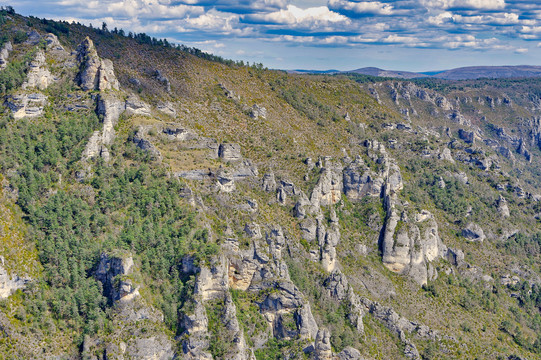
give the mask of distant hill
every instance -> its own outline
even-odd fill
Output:
[[[353,73],[357,73],[366,75],[384,77],[389,77],[407,79],[417,78],[424,77],[428,77],[427,75],[419,73],[404,71],[386,70],[374,67],[364,67],[366,68],[361,68],[347,72]]]
[[[520,78],[541,77],[541,66],[536,66],[522,65],[520,66],[480,66],[462,67],[454,69],[440,71],[414,72],[382,69],[375,67],[366,67],[348,71],[328,70],[290,70],[289,73],[335,74],[340,73],[354,73],[372,76],[404,79],[425,78],[436,78],[450,80],[468,80],[484,78]]]
[[[463,67],[444,71],[433,76],[434,77],[451,80],[460,80],[486,78],[508,78],[531,77],[541,77],[541,66],[525,66],[481,66]]]

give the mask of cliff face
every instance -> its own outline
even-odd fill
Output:
[[[5,299],[0,312],[1,352],[13,357],[73,358],[96,359],[264,359],[487,358],[538,355],[539,265],[540,138],[538,84],[532,83],[394,81],[355,82],[356,78],[300,76],[204,60],[179,49],[146,44],[140,40],[69,24],[60,37],[45,32],[43,23],[16,15],[10,25],[28,26],[28,43],[2,46],[0,65],[22,67],[26,76],[5,87],[0,123],[1,235],[0,296]]]

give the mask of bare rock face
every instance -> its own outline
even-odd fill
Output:
[[[444,247],[439,237],[437,224],[433,216],[430,212],[424,210],[416,216],[414,222],[408,220],[403,217],[399,219],[394,212],[389,219],[385,231],[385,235],[383,247],[383,262],[386,267],[394,272],[408,275],[421,285],[427,284],[428,278],[427,264],[442,255]],[[390,232],[392,228],[392,235]]]
[[[147,136],[149,131],[151,127],[140,126],[134,135],[132,139],[133,143],[135,143],[137,147],[146,152],[150,154],[153,160],[157,161],[161,161],[162,157],[160,151],[148,140]]]
[[[112,94],[105,94],[103,93],[98,96],[97,103],[97,113],[103,120],[103,127],[101,131],[95,131],[89,140],[82,154],[82,160],[86,161],[99,156],[103,158],[106,162],[109,161],[110,154],[107,148],[113,142],[115,134],[114,129],[122,112],[125,110],[125,103]]]
[[[65,51],[61,44],[60,43],[56,35],[49,33],[44,38],[46,42],[48,51],[49,50],[58,51]]]
[[[264,191],[268,192],[272,192],[276,191],[276,184],[275,177],[273,172],[269,172],[271,173],[268,173],[263,176],[262,185]]]
[[[103,283],[104,295],[111,301],[118,301],[120,300],[127,301],[139,296],[139,287],[134,285],[133,281],[126,277],[132,273],[132,268],[134,264],[131,256],[127,254],[123,256],[112,255],[103,253],[101,255],[99,264],[95,274],[96,279]]]
[[[312,192],[310,200],[311,204],[316,207],[334,205],[341,199],[343,178],[341,165],[337,164],[332,164],[329,159],[321,171],[321,175],[319,180]]]
[[[30,65],[27,75],[27,80],[22,86],[23,89],[32,89],[37,88],[40,90],[45,90],[54,80],[54,78],[50,72],[46,67],[46,62],[45,53],[41,50],[37,52],[36,56]]]
[[[439,155],[438,158],[438,159],[448,161],[452,163],[456,162],[455,161],[452,156],[451,152],[446,146]]]
[[[168,102],[163,102],[165,103],[159,103],[157,106],[157,110],[169,115],[173,117],[177,115],[177,112],[175,108],[172,103]]]
[[[267,111],[265,107],[259,106],[258,104],[254,104],[250,110],[250,116],[254,119],[256,120],[260,118],[265,119],[266,119],[267,115]]]
[[[471,241],[474,241],[483,242],[486,237],[484,233],[482,228],[477,224],[473,223],[470,223],[466,228],[462,230],[462,236]]]
[[[360,200],[366,196],[381,196],[384,181],[381,177],[364,164],[361,158],[358,158],[345,169],[343,173],[343,190],[345,195],[351,200]]]
[[[333,356],[332,349],[330,341],[330,332],[326,329],[320,329],[317,334],[315,341],[315,360],[333,360]]]
[[[21,94],[8,96],[6,99],[5,105],[11,110],[14,118],[18,119],[26,117],[35,117],[39,116],[43,114],[43,109],[47,102],[47,96],[39,93],[33,93],[29,94]]]
[[[165,86],[167,92],[171,92],[171,87],[169,79],[159,70],[156,70],[154,74],[154,77]]]
[[[0,256],[0,299],[4,299],[10,296],[14,292],[19,289],[25,289],[26,285],[31,279],[26,277],[22,278],[15,274],[10,276],[7,271],[4,267],[4,258]]]
[[[219,158],[220,158],[225,161],[238,161],[242,159],[241,150],[240,144],[223,143],[219,145],[218,154]]]
[[[119,90],[119,83],[115,76],[113,62],[108,59],[102,59],[99,70],[98,89],[101,91],[114,89],[115,90]]]
[[[163,128],[162,132],[167,136],[168,140],[175,141],[185,141],[194,139],[198,136],[196,134],[178,124],[168,124]]]
[[[500,194],[499,198],[497,201],[497,210],[500,215],[505,218],[509,217],[510,216],[510,212],[507,204],[507,200]]]
[[[92,41],[89,37],[86,37],[84,41],[77,47],[77,62],[78,60],[80,70],[77,77],[77,80],[82,89],[86,91],[93,90],[100,90],[100,91],[113,89],[118,91],[119,87],[119,84],[114,73],[113,62],[107,59],[101,60],[99,57]]]
[[[9,54],[13,49],[11,42],[6,42],[0,50],[0,70],[2,70],[6,68],[8,64],[8,60]]]
[[[460,138],[461,139],[467,143],[473,144],[472,143],[474,142],[475,138],[475,133],[472,131],[467,131],[463,129],[459,129],[458,134]]]
[[[136,115],[151,116],[151,109],[150,105],[146,103],[141,100],[136,96],[132,94],[127,99],[125,105],[126,113],[129,115]]]
[[[78,75],[78,82],[82,89],[87,91],[97,89],[99,80],[98,74],[101,63],[92,40],[87,36],[84,41],[77,47],[77,60],[80,67],[80,71]]]

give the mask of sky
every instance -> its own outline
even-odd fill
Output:
[[[391,70],[434,71],[466,66],[493,65],[541,65],[541,0],[365,0],[239,0],[235,1],[215,0],[14,0],[7,2],[0,0],[0,5],[12,5],[19,14],[58,20],[74,21],[99,27],[105,21],[110,29],[117,28],[167,39],[173,43],[186,45],[230,59],[260,63],[274,69],[349,70],[371,66]]]

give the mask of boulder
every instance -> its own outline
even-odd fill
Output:
[[[477,224],[473,223],[469,223],[467,227],[462,230],[462,236],[467,239],[471,241],[475,241],[482,242],[486,237],[484,233],[482,228]]]
[[[236,144],[226,143],[222,143],[221,145],[220,143],[218,150],[218,157],[225,161],[238,161],[242,159],[241,150],[241,149],[240,145]]]
[[[263,176],[262,183],[263,190],[267,192],[272,192],[276,191],[276,183],[274,174],[271,170],[271,172],[267,173]]]
[[[254,104],[250,110],[250,116],[254,119],[256,120],[260,118],[265,119],[266,119],[267,113],[267,112],[266,108],[262,107],[257,104]]]

